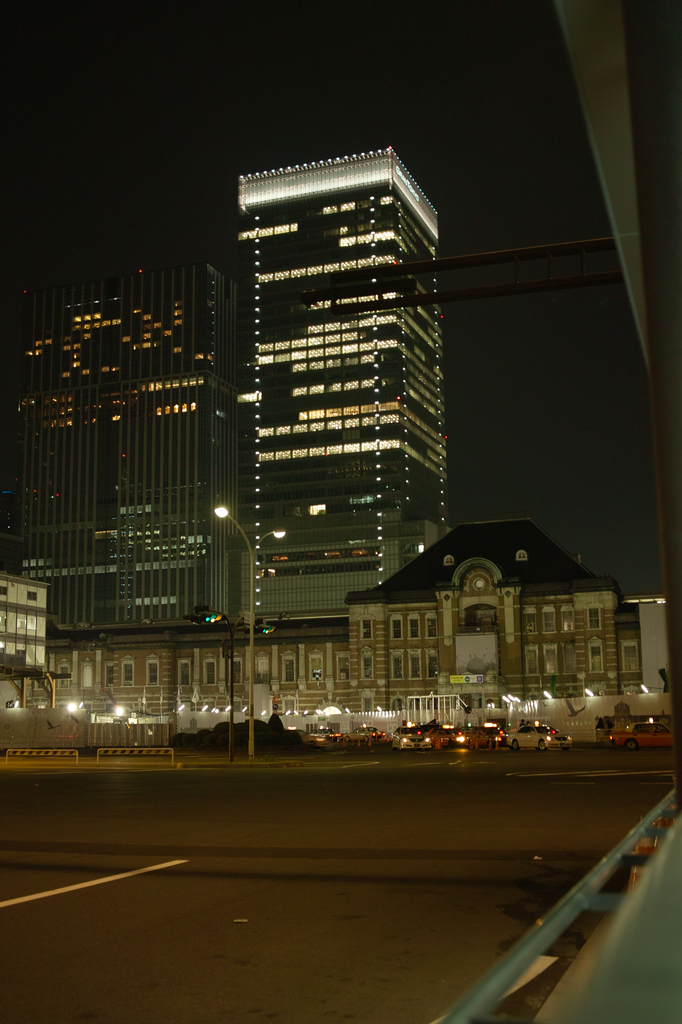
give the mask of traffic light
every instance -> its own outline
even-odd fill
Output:
[[[226,617],[224,613],[216,610],[208,606],[195,606],[193,613],[184,614],[184,618],[196,624],[214,625],[223,621]]]
[[[274,632],[276,629],[276,625],[273,624],[264,620],[256,620],[254,626],[254,632],[257,634],[268,634]]]

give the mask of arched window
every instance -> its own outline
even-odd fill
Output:
[[[528,561],[528,554],[524,549],[520,549],[516,551],[515,559],[517,562]]]
[[[443,560],[443,566],[455,566],[455,561],[454,556],[450,555],[446,555]]]

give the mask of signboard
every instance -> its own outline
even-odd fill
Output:
[[[466,674],[462,675],[450,675],[450,684],[472,684],[476,685],[483,684],[484,680],[484,676],[481,674],[475,675]]]

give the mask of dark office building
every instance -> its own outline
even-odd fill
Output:
[[[287,531],[283,541],[268,537],[258,555],[256,609],[268,613],[342,610],[347,591],[369,588],[393,573],[442,534],[446,524],[446,478],[440,313],[438,307],[399,310],[375,315],[331,316],[328,304],[309,311],[301,302],[301,291],[325,287],[332,272],[436,257],[438,233],[436,212],[392,150],[388,150],[240,177],[240,217],[239,350],[240,519],[257,539],[278,527]]]
[[[236,501],[236,365],[234,339],[234,286],[208,264],[196,264],[26,294],[24,317],[21,389],[21,503],[26,552],[23,572],[50,584],[48,608],[62,623],[102,623],[178,617],[197,604],[225,604],[225,555],[223,534],[215,535],[214,504]]]

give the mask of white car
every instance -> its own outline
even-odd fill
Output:
[[[524,725],[517,729],[509,738],[509,745],[513,751],[529,748],[540,750],[558,749],[569,750],[572,746],[572,737],[567,735],[561,735],[546,725]]]
[[[413,750],[431,749],[431,741],[429,736],[418,726],[402,726],[397,728],[393,734],[392,743],[392,750],[397,751],[412,749]]]

